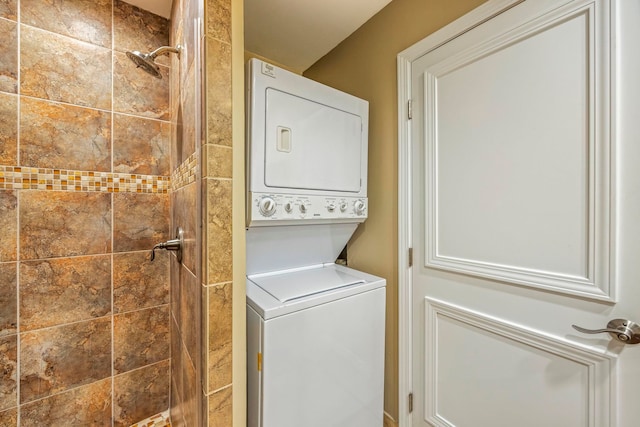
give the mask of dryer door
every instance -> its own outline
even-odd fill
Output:
[[[348,192],[358,193],[362,185],[361,174],[363,166],[363,126],[361,117],[353,114],[272,88],[267,88],[266,93],[265,154],[264,184],[275,191],[280,188]]]

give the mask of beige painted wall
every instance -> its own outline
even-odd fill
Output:
[[[308,77],[370,101],[369,134],[369,160],[368,191],[370,207],[368,220],[357,230],[348,247],[348,263],[352,267],[387,278],[387,299],[385,389],[385,410],[394,420],[398,418],[398,296],[397,278],[398,274],[397,251],[397,122],[396,57],[398,53],[481,4],[485,0],[394,0],[332,51],[302,74]]]
[[[302,74],[300,71],[286,65],[270,59],[250,51],[244,50],[244,57],[245,65],[250,59],[255,58],[267,62],[271,64],[289,71],[299,75]]]

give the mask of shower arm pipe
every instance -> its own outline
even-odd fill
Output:
[[[178,54],[179,57],[181,53],[181,46],[179,45],[175,47],[165,46],[163,46],[158,48],[148,54],[149,58],[153,60],[154,59],[158,56],[162,54],[174,53]]]

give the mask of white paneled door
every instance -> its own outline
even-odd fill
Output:
[[[400,350],[410,352],[408,391],[413,392],[413,410],[405,425],[473,427],[634,427],[640,424],[640,344],[622,343],[634,334],[585,334],[571,327],[602,329],[613,319],[640,322],[640,0],[494,0],[406,51],[406,94],[412,100],[411,119],[406,121],[407,160],[406,199],[406,247],[413,246],[413,265],[406,276],[408,344]]]

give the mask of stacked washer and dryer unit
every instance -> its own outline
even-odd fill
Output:
[[[382,426],[385,304],[385,279],[335,264],[335,260],[357,227],[367,216],[368,103],[362,100],[253,58],[248,64],[247,207],[247,301],[248,427],[377,427]]]

